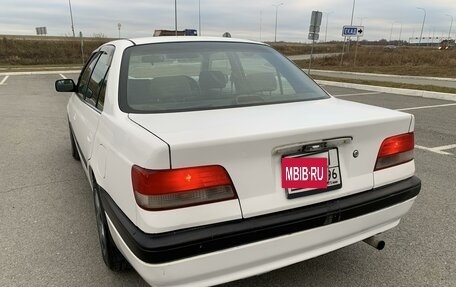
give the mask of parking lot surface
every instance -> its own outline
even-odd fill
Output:
[[[116,274],[107,269],[101,259],[90,187],[79,162],[74,161],[71,156],[66,115],[66,105],[69,95],[54,92],[54,81],[63,77],[78,78],[76,74],[57,74],[53,75],[24,75],[0,76],[0,171],[0,286],[147,286],[134,270]],[[363,243],[358,243],[316,258],[261,275],[225,284],[224,287],[245,286],[456,286],[456,154],[456,103],[447,101],[404,96],[325,86],[330,93],[344,99],[408,112],[416,116],[415,134],[417,147],[415,153],[417,174],[422,180],[422,190],[414,206],[398,227],[382,234],[387,246],[384,251],[378,251]]]

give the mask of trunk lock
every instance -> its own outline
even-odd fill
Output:
[[[353,152],[353,157],[356,158],[359,156],[359,152],[360,151],[356,150],[354,151]]]

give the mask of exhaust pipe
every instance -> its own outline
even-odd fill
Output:
[[[378,250],[383,250],[385,246],[385,241],[382,240],[377,238],[376,236],[372,236],[372,237],[367,238],[362,241],[373,247],[377,249]]]

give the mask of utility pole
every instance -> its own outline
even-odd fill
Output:
[[[71,25],[73,37],[75,37],[74,25],[73,20],[72,8],[71,4],[71,0],[69,0],[70,18],[71,16]]]
[[[120,32],[121,28],[121,23],[118,23],[117,27],[118,25],[118,37],[120,40],[120,34],[121,36]]]

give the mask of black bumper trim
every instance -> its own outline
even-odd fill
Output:
[[[349,196],[317,204],[255,217],[162,233],[154,234],[148,234],[143,232],[131,222],[115,203],[106,191],[100,188],[103,206],[115,227],[131,251],[142,261],[155,264],[168,262],[225,249],[241,245],[323,226],[357,217],[404,202],[418,195],[421,188],[421,180],[415,176],[408,179],[392,184]]]

